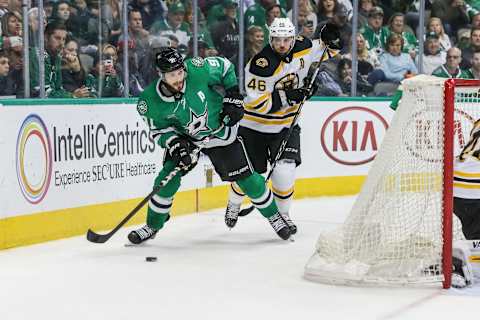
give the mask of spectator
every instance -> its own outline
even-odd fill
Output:
[[[308,29],[309,28],[312,30],[303,30],[299,27],[299,33],[309,38],[314,35],[313,34],[318,24],[318,20],[316,12],[310,0],[298,0],[298,16],[299,14],[298,21],[304,19],[306,23],[300,24],[303,28],[306,24]],[[292,22],[293,20],[292,13],[293,15],[293,9],[287,12],[287,16]],[[307,35],[311,33],[311,36]],[[302,15],[302,18],[299,16]]]
[[[15,95],[17,91],[16,88],[16,81],[12,77],[12,73],[10,72],[9,59],[4,50],[0,50],[0,96],[11,96]]]
[[[358,70],[358,74],[363,80],[367,81],[372,85],[376,84],[377,82],[385,80],[385,76],[381,68],[380,62],[378,56],[374,50],[368,50],[365,40],[361,34],[357,34],[357,50]],[[351,60],[352,57],[350,48],[350,52],[342,57]]]
[[[470,78],[470,74],[466,71],[461,68],[460,65],[462,58],[462,53],[460,49],[456,47],[451,47],[447,52],[446,63],[440,66],[432,72],[433,77],[434,76],[446,78],[462,78],[466,79]]]
[[[432,32],[436,33],[437,34],[439,38],[440,46],[441,50],[446,52],[446,51],[452,47],[451,42],[449,36],[445,32],[441,19],[437,17],[431,17],[428,22],[427,27],[427,33]]]
[[[316,15],[312,15],[315,17],[315,21],[309,20],[309,14],[310,16],[308,9],[304,8],[300,8],[298,11],[298,21],[297,19],[298,27],[298,31],[299,29],[298,35],[311,39],[313,39],[316,26]]]
[[[95,57],[93,66],[91,73],[87,76],[86,80],[86,84],[89,89],[92,96],[97,97],[119,97],[123,96],[124,88],[123,84],[119,75],[118,74],[113,62],[112,56],[104,56],[102,61],[100,60],[100,56],[98,53]]]
[[[102,14],[110,31],[110,37],[107,42],[113,43],[117,43],[122,31],[121,29],[122,25],[121,20],[122,19],[121,14],[122,10],[121,9],[121,4],[120,0],[106,0],[102,7]],[[143,14],[142,16],[142,22],[144,21]]]
[[[480,28],[476,28],[471,30],[470,41],[469,45],[462,51],[462,58],[461,67],[464,69],[468,69],[471,65],[471,61],[473,54],[473,52],[480,50]]]
[[[108,21],[104,18],[104,14],[100,6],[100,0],[88,0],[88,7],[90,10],[90,17],[88,20],[86,39],[89,44],[105,42],[109,41],[111,34],[111,27],[108,23]]]
[[[9,12],[9,7],[8,9],[9,1],[10,0],[0,0],[0,19],[5,13]],[[2,35],[1,33],[0,36]]]
[[[155,22],[158,22],[164,20],[165,12],[166,14],[167,9],[164,4],[164,1],[152,0],[134,0],[129,2],[130,8],[140,12],[142,19],[144,28],[149,30]]]
[[[271,7],[276,4],[277,4],[276,0],[258,0],[253,6],[249,6],[245,12],[245,26],[247,30],[252,26],[257,26],[264,27],[266,23],[266,9]],[[286,13],[282,7],[281,13],[281,17],[286,17]]]
[[[89,32],[88,28],[90,24],[89,21],[93,19],[96,21],[94,16],[89,9],[85,0],[74,0],[70,3],[72,4],[70,9],[71,11],[70,23],[68,27],[74,38],[78,40],[80,46],[84,46],[89,44],[88,41],[91,40],[91,36],[87,33]]]
[[[338,67],[335,74],[333,75],[326,70],[319,72],[318,78],[320,82],[319,90],[315,93],[318,95],[329,96],[349,96],[351,91],[352,73],[352,69],[351,60],[343,58],[338,63]],[[357,77],[357,87],[359,95],[368,95],[373,91],[373,87],[369,84],[361,77]]]
[[[244,67],[247,63],[247,62],[263,49],[264,45],[264,36],[263,29],[258,26],[253,26],[248,29],[245,38],[246,43],[245,46],[245,50],[243,60],[244,58]],[[238,52],[229,60],[234,64],[236,68],[236,74],[240,75],[239,64]]]
[[[32,8],[28,11],[29,31],[29,43],[31,47],[38,47],[39,43],[39,31],[40,25],[38,19],[38,8]],[[44,27],[47,23],[46,17],[44,13],[44,22],[42,27]]]
[[[434,32],[429,32],[426,36],[424,47],[423,61],[422,66],[424,74],[431,75],[433,71],[443,64],[446,59],[446,51],[441,50],[440,43],[438,35]],[[418,55],[417,57],[417,64],[418,62]]]
[[[466,27],[469,23],[469,17],[467,13],[467,7],[464,0],[437,0],[432,3],[431,16],[440,18],[444,25],[447,34],[456,34],[459,28]]]
[[[384,50],[387,37],[389,33],[388,29],[382,26],[383,24],[383,16],[384,16],[382,8],[378,7],[374,7],[368,14],[368,24],[363,28],[360,31],[364,37],[367,42],[368,49],[370,50],[374,49],[379,56]]]
[[[281,17],[281,8],[277,3],[266,9],[266,22],[262,27],[264,34],[264,45],[268,45],[269,43],[269,27],[273,21],[277,18]]]
[[[471,17],[471,28],[480,28],[480,12],[479,12],[475,14]]]
[[[45,96],[49,98],[59,98],[80,97],[79,92],[73,92],[73,94],[65,90],[63,86],[61,71],[61,53],[65,43],[67,32],[65,25],[58,21],[53,21],[48,24],[45,29],[45,50],[44,54],[45,58]],[[39,70],[38,59],[32,58],[30,61],[30,66],[31,96],[34,97],[39,96],[40,91],[39,80]],[[36,57],[39,55],[38,48],[31,48],[30,57]]]
[[[411,58],[415,59],[417,49],[417,40],[415,36],[411,31],[405,30],[404,14],[400,13],[395,13],[390,17],[388,25],[389,31],[395,33],[399,34],[403,37],[404,43],[403,48],[403,52],[410,54]]]
[[[69,26],[70,10],[70,6],[68,1],[64,0],[60,0],[60,1],[54,3],[53,6],[52,14],[50,18],[52,20],[59,20],[68,27]]]
[[[1,17],[1,26],[3,37],[0,38],[3,42],[3,50],[8,59],[10,66],[10,72],[9,77],[10,81],[14,81],[16,88],[23,92],[23,77],[22,73],[23,69],[23,40],[22,35],[23,35],[21,19],[17,15],[15,12],[8,12]],[[21,92],[20,96],[24,94]]]
[[[144,89],[147,85],[144,80],[148,78],[140,74],[139,64],[139,60],[137,54],[134,50],[131,50],[129,45],[128,56],[129,78],[129,82],[128,86],[130,95],[135,97],[139,96]],[[123,61],[123,57],[124,53],[123,46],[118,47],[119,61]],[[149,75],[153,70],[150,64],[149,69]],[[157,75],[154,79],[158,77],[158,73]]]
[[[88,88],[85,87],[85,78],[86,76],[84,71],[78,54],[79,46],[77,41],[71,38],[66,41],[66,42],[62,52],[62,63],[61,67],[62,71],[62,80],[63,86],[65,90],[72,93],[76,92],[76,97],[89,97],[90,95]]]
[[[212,38],[213,42],[219,53],[221,55],[229,59],[237,53],[239,45],[239,29],[237,19],[236,17],[237,13],[238,5],[235,1],[231,0],[224,0],[224,20],[221,21],[215,24],[212,29]]]
[[[207,28],[205,18],[201,11],[197,7],[198,31],[198,37],[200,38],[208,44],[207,54],[218,55],[218,51],[215,49],[209,29]],[[189,40],[193,37],[193,8],[191,3],[189,3],[186,8],[184,19],[184,21],[181,28],[187,30],[187,35]]]
[[[375,0],[360,0],[359,3],[359,13],[358,18],[359,28],[361,28],[365,27],[368,23],[368,19],[369,11],[375,7],[376,5],[377,7],[377,1]]]
[[[473,54],[471,64],[471,68],[467,69],[470,74],[470,79],[480,79],[480,51],[475,51]]]
[[[399,83],[406,77],[412,76],[417,74],[417,69],[411,58],[408,54],[402,52],[403,48],[403,37],[395,33],[391,33],[387,39],[387,51],[383,53],[380,57],[380,62],[385,75],[386,80],[395,83]]]
[[[159,20],[153,23],[150,29],[150,33],[155,36],[167,36],[171,34],[175,35],[179,41],[180,45],[188,46],[188,42],[189,38],[188,34],[187,27],[184,23],[185,9],[184,5],[180,1],[174,2],[168,7],[167,20]]]
[[[324,23],[329,20],[335,15],[335,11],[338,6],[338,4],[337,0],[319,0],[318,3],[317,7],[318,21],[320,23]]]
[[[209,46],[207,42],[201,37],[199,37],[197,41],[198,46],[197,53],[198,51],[197,56],[204,58],[205,58],[209,56]],[[194,56],[193,53],[193,36],[189,41],[188,45],[188,49],[187,58],[191,58]]]
[[[129,13],[128,17],[129,17],[128,25],[129,39],[132,40],[128,42],[129,50],[134,50],[136,59],[138,59],[137,64],[139,68],[139,74],[146,76],[149,72],[153,63],[150,53],[151,49],[150,47],[149,32],[143,28],[142,16],[138,10],[132,9]],[[123,49],[124,43],[124,36],[122,35],[119,40],[117,47]]]
[[[1,42],[1,47],[5,50],[9,50],[15,47],[22,46],[23,48],[22,29],[22,25],[20,16],[13,12],[8,12],[2,16],[1,21],[2,37],[0,38]]]

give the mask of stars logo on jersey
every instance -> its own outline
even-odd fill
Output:
[[[198,67],[202,67],[204,64],[204,59],[200,57],[193,57],[191,61],[194,66]]]
[[[148,106],[146,102],[143,100],[141,100],[137,105],[137,111],[138,111],[140,115],[142,115],[146,114],[148,110]]]
[[[262,68],[264,68],[268,66],[269,64],[267,59],[262,57],[263,58],[258,58],[255,62],[256,65]]]
[[[205,112],[202,114],[197,116],[193,111],[194,110],[191,110],[190,115],[190,120],[187,126],[188,131],[189,135],[194,137],[201,132],[210,132],[212,128],[209,128],[207,124],[208,116],[208,110],[209,109],[205,108]]]

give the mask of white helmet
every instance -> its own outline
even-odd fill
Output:
[[[296,36],[295,31],[295,27],[289,18],[275,18],[269,28],[269,42],[273,49],[272,42],[272,38],[277,37],[294,37]]]

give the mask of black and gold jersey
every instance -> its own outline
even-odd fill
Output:
[[[321,40],[312,40],[298,36],[292,49],[288,55],[282,58],[274,52],[272,48],[268,45],[248,62],[245,68],[245,85],[247,96],[245,99],[245,115],[241,122],[241,125],[257,131],[271,133],[278,133],[285,127],[290,126],[299,107],[298,104],[291,105],[273,106],[272,94],[275,89],[279,90],[299,88],[304,86],[304,79],[307,78],[310,66],[315,62],[326,59],[327,54],[322,58],[324,46]]]

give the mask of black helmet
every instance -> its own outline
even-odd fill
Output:
[[[158,68],[159,68],[160,72],[165,73],[173,71],[181,68],[185,68],[183,59],[180,53],[173,48],[169,47],[163,49],[156,54],[156,58],[155,63]]]

